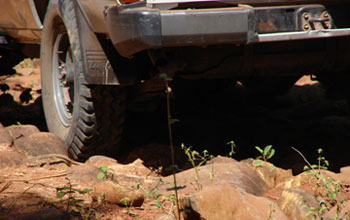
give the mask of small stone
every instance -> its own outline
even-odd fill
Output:
[[[143,193],[139,192],[139,191],[127,189],[127,188],[119,184],[109,180],[106,180],[95,183],[92,195],[95,200],[97,200],[99,196],[104,196],[105,201],[107,202],[125,206],[125,205],[130,206],[128,205],[135,206],[141,206],[144,200],[144,198]],[[127,199],[127,201],[124,200]]]
[[[117,160],[114,159],[109,157],[97,155],[89,158],[85,163],[88,165],[92,165],[97,167],[101,167],[105,166],[110,167],[110,166],[118,164]]]

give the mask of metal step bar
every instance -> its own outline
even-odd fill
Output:
[[[313,30],[307,31],[293,32],[289,32],[262,34],[258,34],[258,42],[276,42],[281,41],[300,40],[315,39],[319,38],[340,37],[350,36],[350,28],[344,28],[342,29],[335,29]]]

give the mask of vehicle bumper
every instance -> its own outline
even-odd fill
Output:
[[[230,44],[248,44],[252,43],[307,39],[316,38],[347,36],[350,34],[350,29],[334,29],[333,20],[329,15],[327,19],[323,18],[326,8],[321,5],[309,5],[253,8],[248,6],[223,8],[207,9],[163,10],[151,8],[147,8],[144,2],[139,2],[125,6],[115,6],[111,7],[106,10],[106,18],[107,28],[114,46],[122,56],[129,57],[140,51],[153,48],[184,46],[189,46],[194,45],[198,46],[229,43]],[[307,25],[311,28],[305,31],[305,25]],[[305,19],[305,13],[308,13],[308,19]]]
[[[106,15],[107,26],[112,42],[120,54],[127,57],[141,50],[153,48],[193,45],[202,45],[226,43],[226,42],[237,43],[255,41],[257,37],[249,26],[253,10],[249,8],[236,8],[189,10],[163,10],[137,7],[133,8],[121,8],[116,6],[108,9]]]

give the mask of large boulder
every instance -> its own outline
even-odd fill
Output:
[[[258,174],[265,182],[269,187],[269,188],[273,188],[277,186],[279,184],[288,180],[293,177],[292,170],[286,170],[279,168],[268,162],[264,162],[261,166],[256,166],[254,165],[256,160],[252,159],[248,159],[243,161],[241,161],[248,164],[256,170]]]
[[[280,208],[284,211],[284,213],[292,219],[312,219],[312,215],[307,216],[307,212],[312,209],[316,209],[319,207],[319,203],[313,195],[309,192],[303,189],[287,189],[282,192],[282,193],[279,200],[279,204]]]
[[[4,152],[0,152],[0,168],[11,167],[17,166],[21,164],[25,160],[25,156],[24,155],[14,151],[2,151]]]
[[[10,150],[11,145],[12,147],[13,140],[11,136],[11,132],[10,134],[0,122],[0,151]]]
[[[201,191],[182,198],[180,202],[181,209],[184,209],[183,215],[185,220],[230,220],[234,219],[245,220],[262,220],[271,219],[286,220],[288,219],[278,206],[267,199],[262,197],[257,197],[237,188],[225,186],[215,186],[211,187],[208,187]]]
[[[45,132],[41,132],[37,133],[34,133],[15,142],[15,146],[17,150],[18,151],[26,155],[31,156],[35,156],[51,154],[61,154],[67,156],[68,156],[67,149],[63,141],[57,136],[51,133]]]
[[[102,199],[107,202],[120,205],[125,205],[126,202],[129,205],[137,206],[141,206],[144,200],[144,197],[142,192],[136,189],[136,181],[133,181],[133,178],[137,178],[140,183],[143,177],[131,176],[129,180],[125,180],[127,175],[123,173],[115,173],[110,170],[106,171],[112,176],[99,179],[97,175],[103,171],[96,166],[88,165],[92,163],[90,161],[89,164],[85,164],[78,166],[74,166],[67,169],[67,173],[70,173],[66,176],[75,184],[77,184],[83,188],[89,188],[93,190],[92,195],[93,199],[98,200]],[[122,177],[124,181],[120,181]]]
[[[181,189],[178,192],[181,194],[189,194],[208,187],[215,186],[226,186],[243,189],[246,192],[258,196],[262,196],[269,188],[265,182],[260,176],[257,172],[255,168],[246,163],[237,161],[233,159],[219,156],[213,159],[208,163],[204,166],[198,167],[198,178],[194,168],[176,174],[177,184]],[[172,183],[173,181],[172,176],[164,178],[164,183]],[[172,186],[168,185],[164,185],[161,189],[163,192],[167,190]]]
[[[39,133],[40,131],[36,126],[32,125],[14,125],[6,127],[6,129],[11,135],[14,141],[15,145],[17,144],[15,143],[26,137],[30,136],[30,135],[35,133]]]

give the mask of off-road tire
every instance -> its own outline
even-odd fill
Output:
[[[85,75],[87,65],[83,57],[83,46],[79,37],[83,31],[79,32],[75,10],[77,10],[76,1],[66,0],[53,0],[49,4],[44,23],[44,27],[42,35],[41,54],[42,93],[44,110],[47,124],[49,131],[59,136],[65,143],[68,149],[69,155],[76,160],[85,160],[90,156],[96,154],[109,154],[117,152],[117,146],[120,141],[124,123],[125,97],[123,89],[115,86],[90,86],[86,84]],[[63,35],[67,38],[66,62],[68,67],[67,59],[70,59],[70,70],[74,70],[74,82],[70,81],[74,88],[69,87],[68,92],[65,93],[67,97],[71,97],[71,109],[66,104],[66,112],[68,116],[63,119],[59,114],[59,105],[60,101],[65,103],[65,100],[62,101],[55,91],[57,80],[54,69],[55,65],[54,56],[60,57],[60,55],[54,55],[55,47],[61,40]]]

